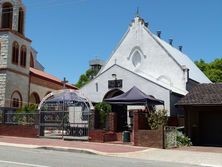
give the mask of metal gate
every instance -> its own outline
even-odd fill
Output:
[[[89,112],[85,112],[80,109],[82,108],[74,107],[69,107],[68,111],[40,111],[39,118],[40,121],[39,126],[39,135],[42,136],[52,138],[77,139],[84,140],[88,140],[89,119]]]

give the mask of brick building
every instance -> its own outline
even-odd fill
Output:
[[[26,37],[24,32],[25,28],[25,19],[26,11],[23,5],[21,0],[0,0],[0,108],[5,107],[20,108],[23,104],[34,103],[39,103],[42,98],[51,91],[56,90],[63,88],[63,82],[59,79],[51,75],[44,72],[44,68],[37,60],[37,53],[31,46],[32,41]],[[67,88],[75,89],[77,88],[69,84],[65,84]]]

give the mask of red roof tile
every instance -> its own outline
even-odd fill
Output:
[[[54,76],[43,71],[38,70],[34,68],[30,67],[30,72],[36,75],[50,80],[60,83],[62,83],[62,80],[61,80]],[[74,89],[78,89],[78,88],[70,84],[65,84],[68,86]]]

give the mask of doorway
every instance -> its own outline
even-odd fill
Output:
[[[111,105],[112,111],[113,112],[115,112],[117,116],[117,132],[121,132],[125,130],[127,130],[127,107],[126,105],[118,104],[113,104]],[[106,96],[105,94],[104,99],[108,98],[112,98],[113,97],[118,96],[124,93],[124,92],[119,89],[113,89],[106,93]]]

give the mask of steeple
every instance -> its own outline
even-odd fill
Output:
[[[0,23],[0,29],[4,29],[7,30],[9,29],[17,32],[23,35],[24,35],[24,27],[25,13],[25,9],[23,5],[21,0],[10,0],[4,1],[6,0],[0,0],[0,18],[1,16]]]

